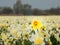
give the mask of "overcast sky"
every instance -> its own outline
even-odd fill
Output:
[[[60,7],[60,0],[22,0],[23,5],[24,4],[28,4],[32,5],[32,8],[36,8],[43,9],[48,9],[54,7],[55,8],[56,7]],[[9,6],[13,7],[13,4],[17,1],[15,0],[0,0],[0,6]]]

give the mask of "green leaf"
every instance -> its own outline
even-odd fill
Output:
[[[53,36],[55,35],[51,35],[50,38],[50,39],[52,43],[52,45],[58,45],[58,43],[55,37]]]
[[[54,28],[52,28],[53,31],[57,31],[56,30],[55,26]]]
[[[16,41],[16,45],[22,45],[22,40],[20,39]]]
[[[32,45],[34,43],[29,40],[26,40],[25,38],[24,43],[24,45]]]
[[[60,45],[60,41],[58,41],[58,45]]]
[[[60,39],[60,35],[59,33],[59,37]]]
[[[35,31],[33,30],[29,33],[31,34],[35,34]]]
[[[0,40],[0,45],[4,45],[4,41]]]
[[[0,33],[1,35],[2,31],[0,28]]]
[[[31,22],[28,23],[31,24]]]

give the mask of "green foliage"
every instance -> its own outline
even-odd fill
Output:
[[[59,33],[59,37],[60,39],[60,35]]]
[[[25,38],[24,43],[24,45],[32,45],[34,43],[29,40],[26,40]]]
[[[4,45],[4,40],[3,42],[1,38],[0,40],[0,45]]]
[[[0,33],[1,35],[2,31],[0,28]]]
[[[24,39],[24,45],[32,45],[34,43],[29,40]],[[22,45],[22,40],[20,39],[16,41],[16,45]]]
[[[12,8],[8,7],[4,7],[2,11],[3,14],[12,14],[13,12]]]
[[[20,39],[16,41],[16,45],[22,45],[22,40]]]
[[[3,28],[5,27],[1,27],[0,30],[0,35],[2,32],[6,33],[7,31],[8,30]]]
[[[52,43],[52,45],[58,45],[58,43],[55,37],[53,36],[55,35],[51,35],[50,38],[50,39]]]
[[[29,33],[31,34],[35,34],[35,31],[33,30]]]
[[[53,31],[57,31],[56,30],[55,26],[54,28],[52,28]]]
[[[31,22],[28,23],[31,24]]]

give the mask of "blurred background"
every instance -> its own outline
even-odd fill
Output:
[[[18,14],[16,15],[60,15],[60,0],[0,0],[0,15],[9,14],[14,15]]]

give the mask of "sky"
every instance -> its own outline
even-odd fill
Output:
[[[28,4],[32,5],[32,8],[35,8],[44,9],[42,10],[52,8],[60,7],[60,0],[22,0],[23,5],[24,4]],[[15,5],[16,0],[0,0],[0,6],[8,6],[13,7],[14,3]]]

